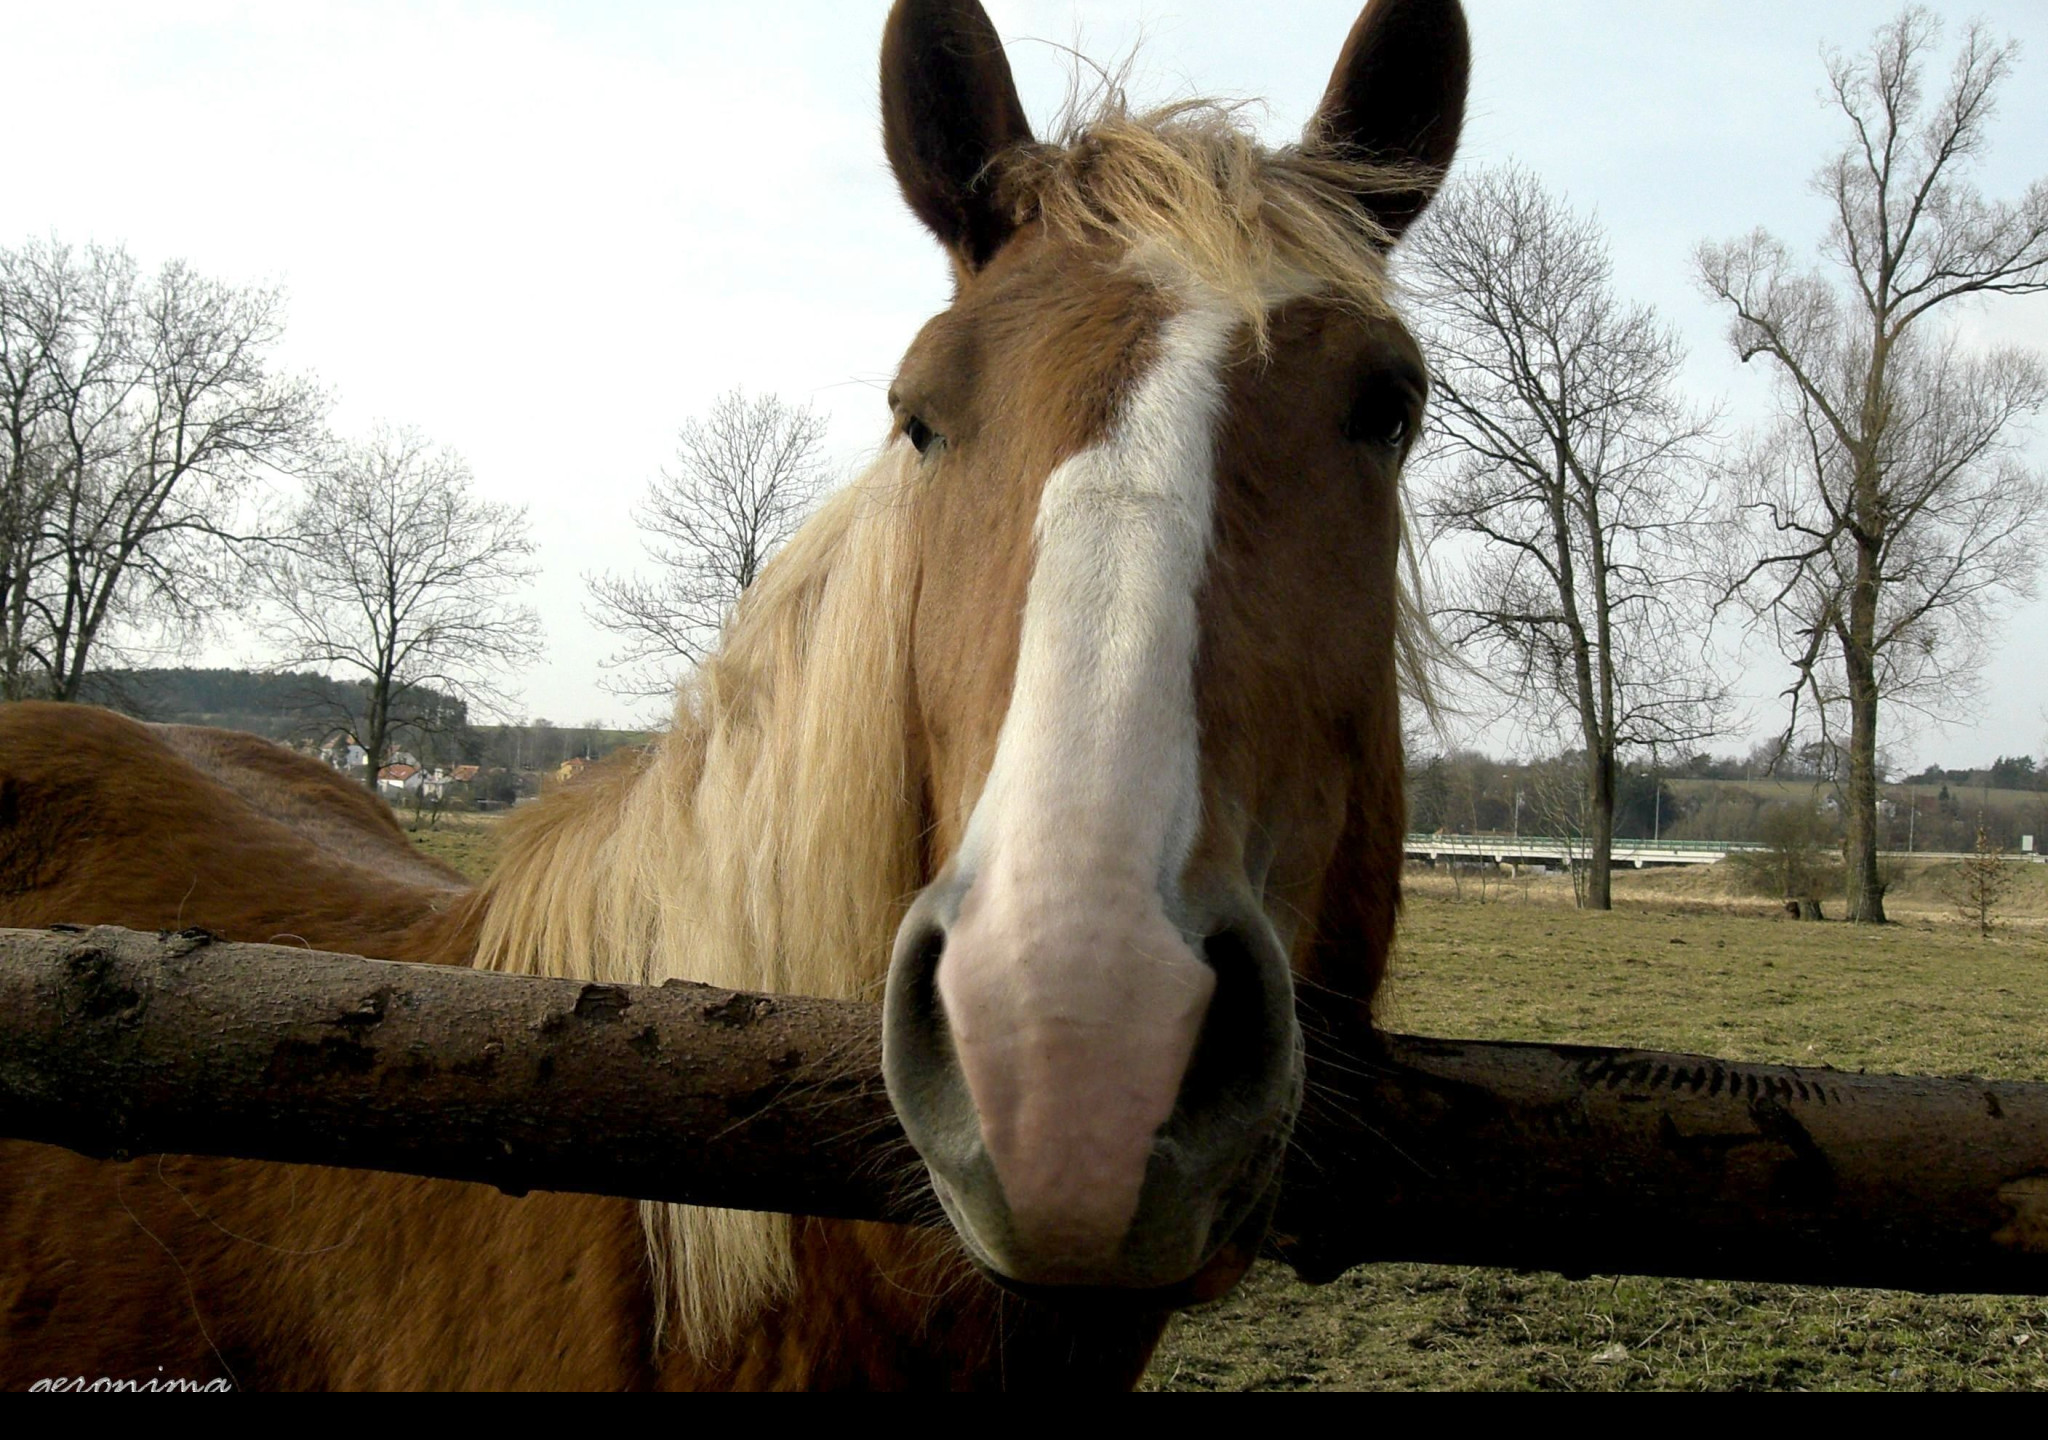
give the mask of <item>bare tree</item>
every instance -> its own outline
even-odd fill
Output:
[[[35,242],[0,252],[0,698],[75,699],[94,658],[118,636],[186,636],[238,597],[234,583],[247,539],[236,528],[258,476],[300,462],[316,441],[324,401],[308,380],[276,375],[272,353],[282,334],[282,302],[277,292],[213,282],[175,261],[146,279],[124,250]]]
[[[605,575],[587,578],[593,620],[625,642],[605,664],[620,674],[610,687],[622,695],[650,698],[671,692],[679,669],[699,663],[711,649],[734,605],[770,558],[807,518],[826,485],[821,456],[826,427],[821,414],[768,395],[752,398],[738,389],[718,398],[705,420],[689,420],[681,429],[674,465],[662,471],[635,513],[646,553],[658,571],[653,577]]]
[[[1584,754],[1585,905],[1604,910],[1611,906],[1611,856],[1619,756],[1633,748],[1690,744],[1717,732],[1726,695],[1705,661],[1698,559],[1710,521],[1706,465],[1713,421],[1676,395],[1683,349],[1653,311],[1616,298],[1605,240],[1594,222],[1575,215],[1525,170],[1508,167],[1477,173],[1442,194],[1404,251],[1431,370],[1436,433],[1425,452],[1418,512],[1433,541],[1446,637],[1531,728],[1556,732]]]
[[[0,399],[0,444],[5,446],[0,474],[0,699],[16,699],[40,689],[38,669],[47,668],[37,647],[45,627],[38,623],[44,569],[52,552],[46,529],[59,492],[54,437],[58,372],[66,365],[76,329],[67,267],[50,267],[38,246],[0,252]]]
[[[1698,251],[1703,286],[1733,313],[1731,341],[1742,360],[1769,359],[1778,383],[1779,421],[1760,443],[1740,504],[1752,523],[1751,552],[1734,578],[1755,615],[1773,626],[1794,667],[1788,736],[1806,715],[1829,738],[1846,732],[1847,900],[1851,920],[1881,924],[1885,918],[1878,860],[1878,738],[1881,702],[1937,710],[1966,691],[1984,656],[1984,640],[2005,603],[2033,592],[2043,485],[2019,460],[2022,424],[2048,400],[2048,377],[2037,357],[2009,350],[1968,356],[1936,320],[1973,299],[2048,291],[2048,182],[2037,181],[2018,204],[1987,201],[1967,175],[1984,153],[1996,95],[2018,53],[1972,24],[1942,93],[1931,101],[1923,77],[1942,26],[1928,10],[1914,7],[1880,31],[1866,54],[1827,56],[1831,100],[1848,123],[1850,138],[1814,181],[1833,212],[1820,266],[1808,267],[1766,232]]]
[[[535,659],[542,639],[538,617],[517,599],[535,574],[525,509],[477,499],[466,463],[411,430],[383,430],[311,481],[283,539],[268,549],[260,568],[267,605],[263,628],[282,668],[308,666],[355,677],[361,683],[361,705],[340,718],[367,752],[365,783],[374,792],[394,732],[402,728],[426,731],[447,727],[449,700],[484,709],[503,709],[502,677]]]

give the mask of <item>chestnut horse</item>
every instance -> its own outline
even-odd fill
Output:
[[[389,817],[312,763],[206,732],[156,731],[100,712],[41,705],[0,711],[0,924],[201,925],[232,937],[595,980],[665,980],[884,1000],[886,1080],[951,1226],[923,1231],[489,1189],[384,1175],[197,1158],[102,1164],[41,1146],[0,1146],[0,1378],[223,1379],[240,1386],[704,1387],[1130,1385],[1175,1305],[1227,1290],[1261,1245],[1303,1085],[1294,987],[1309,984],[1364,1022],[1395,924],[1403,822],[1398,708],[1408,623],[1398,476],[1422,412],[1424,364],[1386,301],[1385,257],[1440,183],[1461,124],[1469,54],[1457,0],[1373,0],[1356,23],[1303,143],[1268,151],[1213,104],[1134,116],[1113,96],[1046,142],[1030,131],[996,32],[975,0],[897,0],[881,57],[885,148],[908,203],[950,254],[957,294],[911,345],[891,392],[895,434],[870,471],[823,508],[749,593],[658,745],[508,822],[503,862],[480,890],[411,855]]]

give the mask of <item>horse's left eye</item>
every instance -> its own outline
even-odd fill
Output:
[[[938,438],[935,432],[920,418],[913,416],[904,423],[903,432],[910,441],[919,455],[926,455]]]
[[[1405,399],[1397,394],[1380,391],[1360,396],[1344,420],[1343,431],[1346,440],[1354,444],[1369,444],[1399,450],[1409,441],[1412,423],[1410,409]]]

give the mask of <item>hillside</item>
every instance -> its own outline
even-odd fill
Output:
[[[151,669],[95,672],[87,677],[80,700],[152,722],[201,725],[244,731],[283,741],[315,739],[341,715],[360,704],[360,687],[314,673],[275,673],[230,669]]]
[[[254,733],[289,745],[324,742],[362,710],[361,687],[314,673],[281,674],[237,669],[155,669],[96,672],[87,679],[82,700],[150,722],[201,725]],[[394,734],[393,749],[417,756],[429,766],[471,764],[529,774],[550,771],[572,757],[599,759],[619,748],[647,743],[649,732],[613,730],[598,724],[564,728],[541,718],[522,724],[471,725],[463,701],[427,691],[425,708],[452,718],[449,727],[425,733],[401,726]]]

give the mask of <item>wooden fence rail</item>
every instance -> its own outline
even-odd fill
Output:
[[[919,1224],[935,1211],[879,1081],[879,1018],[865,1005],[674,986],[646,989],[519,977],[103,928],[68,932],[0,931],[0,1135],[106,1156],[205,1154],[383,1170],[498,1185]],[[1275,1228],[1275,1250],[1313,1280],[1371,1261],[1415,1260],[1587,1273],[1640,1273],[1953,1292],[2048,1293],[2048,1085],[1870,1076],[1618,1050],[1356,1035],[1336,1043],[1329,1017],[1310,1017],[1312,1089]]]

